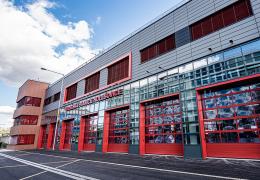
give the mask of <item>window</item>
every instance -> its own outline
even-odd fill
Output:
[[[19,102],[18,100],[17,107],[18,108],[24,105],[27,106],[33,106],[40,107],[41,103],[41,98],[33,97],[25,96],[27,97],[22,98]]]
[[[51,98],[53,97],[48,97],[50,98],[46,98],[44,101],[44,106],[49,105],[51,102]]]
[[[152,59],[163,54],[172,50],[175,49],[175,39],[174,34],[173,34],[153,44],[148,47],[147,47],[140,51],[141,57],[141,62],[143,63]]]
[[[250,2],[250,0],[241,0],[237,2],[213,14],[195,23],[190,26],[192,38],[192,40],[196,40],[213,32],[239,21],[244,19],[252,15],[253,14]]]
[[[60,92],[59,92],[55,94],[54,97],[53,102],[55,102],[59,100],[60,98]]]
[[[34,134],[32,135],[19,135],[17,140],[17,144],[20,145],[25,145],[34,144],[35,135]]]
[[[18,117],[16,118],[15,118],[14,122],[14,126],[21,125],[37,125],[38,120],[38,116],[32,115],[23,115]]]
[[[91,76],[86,78],[85,83],[85,93],[88,93],[95,90],[99,88],[100,74],[100,72],[96,73],[92,75]]]
[[[129,77],[129,56],[125,58],[108,67],[108,85],[123,79]]]
[[[72,99],[76,98],[77,88],[77,83],[72,85],[66,89],[66,101],[68,101]]]

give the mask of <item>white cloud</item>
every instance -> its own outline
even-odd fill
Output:
[[[96,24],[99,25],[101,23],[102,17],[100,16],[99,15],[96,19]]]
[[[54,8],[55,4],[45,0],[39,0],[31,4],[28,4],[22,7],[15,7],[11,1],[4,0],[0,0],[0,22],[1,26],[0,31],[0,79],[9,85],[19,86],[27,79],[34,79],[48,82],[52,82],[59,77],[54,74],[44,71],[40,71],[40,67],[44,67],[63,73],[67,73],[94,56],[96,50],[91,49],[89,42],[93,34],[93,30],[86,21],[82,20],[77,22],[69,22],[65,24],[60,22],[54,15],[49,12],[49,8]]]
[[[0,106],[0,127],[4,128],[8,128],[12,126],[13,124],[13,114],[15,109],[14,107],[6,106]]]

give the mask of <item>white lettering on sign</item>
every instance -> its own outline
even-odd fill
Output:
[[[97,102],[108,99],[114,97],[118,96],[123,94],[123,89],[121,89],[114,91],[105,93],[105,94],[98,96],[95,97],[90,99],[84,100],[74,104],[70,105],[66,107],[65,108],[66,111],[72,110],[77,108],[80,107],[84,106]]]

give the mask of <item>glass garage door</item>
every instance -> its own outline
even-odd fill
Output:
[[[128,152],[129,142],[129,129],[128,125],[129,121],[129,109],[122,109],[124,110],[120,110],[114,111],[110,113],[109,132],[109,140],[108,151],[113,152]]]
[[[207,156],[212,157],[223,157],[246,158],[260,158],[260,109],[259,105],[260,101],[260,84],[250,84],[252,85],[241,86],[213,91],[205,91],[202,96],[204,124],[207,152]]]
[[[146,142],[145,148],[147,154],[166,154],[183,155],[182,132],[182,126],[181,109],[179,100],[180,99],[176,98],[174,99],[162,100],[153,102],[145,103],[145,144]]]
[[[88,151],[95,151],[96,142],[97,130],[97,125],[98,115],[94,115],[92,116],[88,116],[84,119],[86,119],[84,133],[84,143],[83,150]]]

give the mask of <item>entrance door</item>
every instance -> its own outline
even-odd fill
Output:
[[[143,114],[139,117],[143,117],[145,121],[143,122],[145,127],[145,154],[162,154],[179,155],[183,155],[182,131],[182,124],[181,109],[178,95],[175,96],[157,100],[149,101],[142,104],[143,108]]]
[[[198,98],[199,98],[201,105],[200,123],[202,130],[202,134],[205,138],[205,149],[204,156],[211,157],[247,158],[255,158],[260,159],[260,113],[259,109],[260,97],[260,85],[255,82],[248,85],[249,79],[248,82],[238,81],[238,83],[225,85],[226,87],[218,86],[200,91]]]

